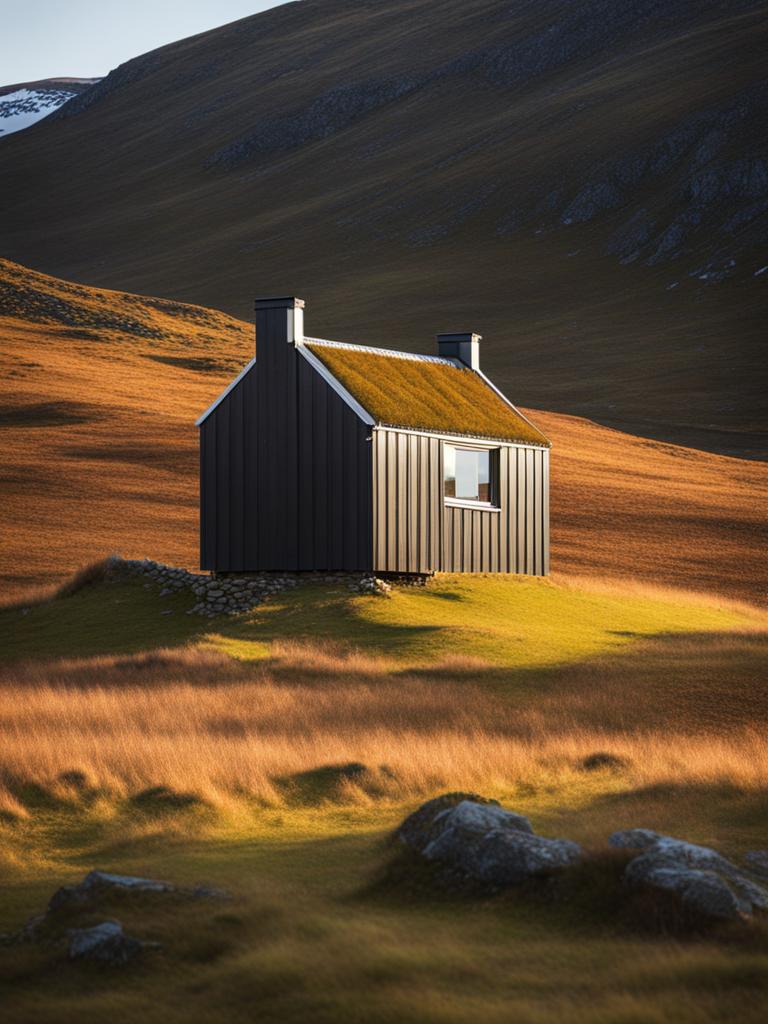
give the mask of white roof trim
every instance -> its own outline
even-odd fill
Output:
[[[449,358],[419,354],[355,344],[346,343],[322,339],[306,337],[304,341],[309,344],[364,352],[369,354],[385,356],[414,361],[437,363],[461,368],[465,365],[457,360]]]
[[[256,362],[256,358],[254,356],[243,369],[230,383],[226,388],[206,411],[196,420],[195,425],[199,427],[226,397],[239,383],[250,370],[252,369]]]
[[[303,344],[297,346],[297,350],[315,370],[355,413],[359,418],[369,426],[374,426],[376,422],[364,408],[343,386],[321,360]]]
[[[535,424],[497,388],[495,384],[479,370],[474,370],[492,390],[522,419],[541,434],[548,441],[551,447],[551,441],[536,424]],[[538,448],[543,446],[534,446]]]

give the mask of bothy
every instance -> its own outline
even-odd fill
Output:
[[[549,441],[480,371],[477,333],[438,334],[438,355],[425,356],[305,337],[302,299],[292,297],[256,300],[257,355],[200,419],[200,472],[201,568],[222,572],[266,571],[495,572],[543,575],[549,571]]]

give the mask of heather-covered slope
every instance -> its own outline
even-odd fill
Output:
[[[73,278],[215,305],[246,318],[253,294],[296,292],[313,302],[312,333],[384,344],[395,335],[406,349],[421,350],[436,330],[476,329],[485,335],[483,368],[522,403],[577,413],[729,452],[765,448],[761,345],[768,187],[764,4],[638,0],[579,5],[556,0],[533,3],[504,0],[394,0],[386,3],[304,0],[168,46],[126,63],[47,122],[5,142],[0,182],[6,254]]]

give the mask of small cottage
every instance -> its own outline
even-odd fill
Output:
[[[483,572],[543,575],[549,572],[549,440],[494,385],[480,370],[480,336],[473,333],[438,334],[436,355],[420,355],[305,337],[303,300],[291,297],[256,300],[257,354],[197,422],[200,429],[200,504],[201,568],[219,572],[276,571],[371,571],[379,573]]]

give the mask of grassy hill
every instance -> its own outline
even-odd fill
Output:
[[[91,288],[43,275],[7,261],[0,261],[0,364],[6,385],[0,425],[4,448],[2,488],[7,520],[0,542],[0,573],[7,596],[61,580],[79,566],[117,550],[127,557],[149,557],[192,567],[197,564],[197,433],[193,422],[253,354],[253,327],[219,312],[154,298]],[[764,463],[729,458],[633,436],[574,417],[529,409],[552,441],[552,559],[555,572],[614,579],[628,577],[679,587],[720,592],[753,601],[763,601],[768,557],[762,535],[768,476]]]
[[[130,60],[46,122],[5,141],[0,176],[4,255],[80,281],[172,296],[249,317],[252,294],[297,293],[308,299],[313,332],[415,350],[430,348],[435,331],[473,328],[484,334],[483,364],[524,405],[583,415],[642,433],[731,453],[766,451],[760,359],[766,198],[764,51],[766,24],[762,3],[631,2],[510,4],[507,0],[398,0],[386,4],[331,0],[303,0],[185,40]]]
[[[0,989],[7,1014],[34,1022],[81,1020],[247,1021],[411,1021],[520,1020],[692,1022],[761,1019],[761,994],[768,974],[764,928],[694,939],[664,936],[623,913],[622,887],[604,847],[612,830],[639,824],[717,846],[732,857],[765,844],[768,703],[761,683],[768,623],[765,613],[737,605],[638,588],[565,585],[542,580],[445,577],[424,589],[396,589],[390,599],[310,586],[282,595],[243,617],[203,622],[184,613],[190,601],[130,581],[94,583],[65,598],[0,612],[0,778],[0,863],[5,887],[0,929],[14,930],[45,904],[54,888],[93,867],[229,888],[233,899],[223,903],[117,904],[110,910],[130,931],[163,944],[155,958],[118,974],[63,964],[54,949],[33,945],[0,948]],[[388,881],[389,830],[427,795],[456,787],[475,789],[530,817],[540,834],[572,836],[596,853],[598,865],[565,900],[524,891],[495,898],[444,897]]]

